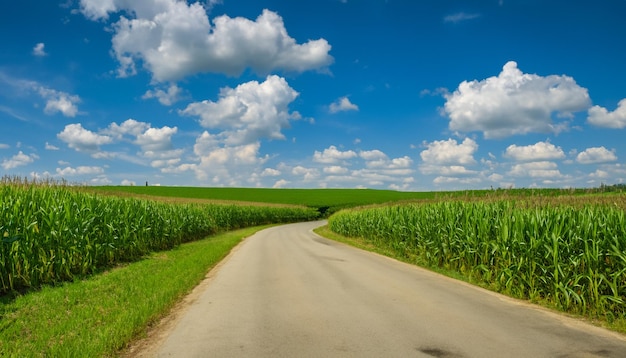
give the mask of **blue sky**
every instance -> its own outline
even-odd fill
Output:
[[[321,188],[371,188],[419,191],[521,187],[587,187],[623,183],[626,176],[626,22],[626,1],[497,0],[457,1],[363,0],[271,1],[233,0],[193,2],[170,0],[26,0],[7,2],[0,13],[0,31],[4,44],[0,57],[0,169],[3,175],[58,179],[95,185],[159,185]]]

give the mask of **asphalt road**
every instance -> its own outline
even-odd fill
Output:
[[[384,257],[321,238],[310,230],[324,222],[314,222],[288,225],[267,229],[245,240],[217,270],[193,303],[189,305],[164,338],[153,347],[150,356],[167,357],[490,357],[626,357],[626,341],[624,337],[564,316],[463,283]]]

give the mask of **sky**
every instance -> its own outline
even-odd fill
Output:
[[[170,0],[23,0],[5,2],[0,13],[0,124],[0,174],[91,185],[163,185],[174,186],[297,188],[364,188],[421,191],[510,188],[583,188],[626,183],[626,0],[474,0],[323,0],[309,1],[267,0],[210,0],[198,2]]]

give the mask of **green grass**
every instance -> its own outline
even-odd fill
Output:
[[[231,232],[182,245],[172,250],[155,253],[140,261],[116,268],[84,280],[63,284],[55,287],[45,286],[41,290],[11,297],[5,295],[0,298],[0,357],[91,357],[114,356],[132,340],[139,337],[146,332],[147,327],[165,315],[175,304],[204,278],[208,270],[218,263],[230,250],[243,239],[264,227],[256,227]]]

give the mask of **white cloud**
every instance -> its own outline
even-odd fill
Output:
[[[462,143],[458,143],[453,139],[434,141],[430,143],[425,143],[426,149],[421,152],[420,156],[423,162],[419,167],[420,172],[425,175],[434,174],[445,177],[466,176],[477,173],[466,168],[466,166],[477,164],[473,156],[478,148],[478,144],[470,138],[466,138]],[[448,183],[448,181],[441,181],[441,176],[438,180],[434,181],[435,184],[439,184]]]
[[[313,161],[318,163],[333,164],[340,163],[348,159],[351,159],[357,157],[357,153],[351,150],[341,152],[343,151],[338,150],[335,146],[331,145],[331,146],[323,151],[324,152],[315,151],[313,157]]]
[[[171,84],[167,89],[167,92],[161,89],[149,90],[141,97],[144,99],[157,98],[160,103],[166,106],[170,106],[176,102],[181,99],[182,89],[175,84]]]
[[[620,101],[617,108],[612,112],[610,112],[605,108],[597,105],[592,107],[588,110],[588,117],[587,121],[592,124],[597,126],[604,127],[621,129],[626,127],[626,98]]]
[[[170,159],[160,159],[154,160],[151,162],[151,166],[155,168],[169,168],[177,166],[181,161],[181,159],[179,158],[172,158]]]
[[[172,149],[171,137],[178,132],[178,128],[176,127],[171,128],[167,126],[160,128],[151,128],[147,129],[144,133],[138,135],[135,143],[141,147],[144,152],[156,152],[167,151]]]
[[[284,179],[279,179],[281,180],[276,181],[274,185],[273,184],[273,188],[283,188],[287,186],[290,182]]]
[[[50,115],[60,112],[67,117],[75,117],[78,113],[78,109],[77,105],[81,100],[79,96],[56,90],[45,86],[35,81],[14,78],[0,71],[0,82],[4,83],[20,94],[37,93],[40,97],[46,101],[44,112]],[[10,115],[23,121],[27,121],[24,117],[17,114],[11,109],[4,106],[0,106],[0,110]]]
[[[136,182],[131,180],[125,179],[124,178],[121,182],[121,185],[126,186],[136,186]]]
[[[260,168],[268,161],[269,157],[259,155],[260,145],[258,141],[253,143],[231,146],[222,144],[216,137],[205,131],[196,140],[194,147],[194,153],[197,157],[193,163],[184,163],[177,166],[163,168],[161,172],[168,173],[181,173],[186,171],[190,171],[194,172],[197,180],[204,182],[208,182],[213,185],[237,186],[250,185],[257,186],[260,174],[264,171]]]
[[[368,187],[385,186],[389,188],[406,190],[414,180],[412,176],[416,170],[411,168],[414,160],[407,156],[391,159],[383,152],[377,149],[360,151],[358,154],[351,150],[341,151],[334,146],[330,147],[322,151],[315,151],[312,159],[314,163],[328,164],[320,167],[308,168],[301,165],[289,169],[290,173],[297,177],[291,181],[297,183],[299,178],[304,176],[305,180],[301,181],[302,185],[311,180],[315,180],[318,187]],[[352,166],[358,169],[351,170],[346,166]]]
[[[329,112],[331,113],[335,113],[343,111],[358,111],[359,107],[351,102],[347,97],[341,97],[334,102],[329,105]]]
[[[504,65],[502,72],[498,76],[479,81],[463,81],[454,92],[445,96],[446,102],[443,110],[450,118],[449,130],[463,132],[482,131],[485,138],[500,138],[518,134],[524,134],[534,132],[558,132],[567,128],[567,122],[552,124],[553,113],[563,117],[571,116],[573,112],[584,110],[590,106],[590,100],[586,89],[577,85],[572,77],[553,75],[544,77],[534,74],[524,74],[517,67],[517,62],[510,61]]]
[[[117,139],[121,139],[125,135],[131,135],[136,137],[148,130],[152,126],[148,123],[142,122],[130,118],[123,122],[119,125],[115,122],[111,123],[108,128],[102,131],[102,134],[111,135]]]
[[[602,147],[596,147],[588,148],[584,151],[578,154],[576,158],[576,162],[583,164],[591,164],[611,162],[617,160],[617,156],[615,155],[614,151],[608,151],[605,147],[601,146]]]
[[[261,174],[261,176],[265,177],[268,176],[277,176],[281,175],[281,171],[271,168],[265,168]]]
[[[112,183],[112,181],[105,175],[100,175],[88,181],[92,185],[108,185]]]
[[[411,167],[413,164],[413,160],[407,156],[396,158],[390,160],[386,154],[381,151],[377,150],[373,150],[371,151],[361,151],[359,154],[360,157],[366,161],[365,166],[370,169],[386,170],[395,169],[403,169]]]
[[[95,0],[91,1],[87,1],[81,0],[80,3],[81,12],[87,17],[92,20],[108,19],[108,13],[116,11],[115,0],[101,0],[99,1]]]
[[[387,168],[393,169],[408,168],[412,166],[413,165],[413,161],[410,157],[406,156],[398,158],[396,158],[392,159],[390,164]]]
[[[98,150],[101,145],[113,143],[113,139],[109,136],[97,134],[93,132],[83,128],[81,124],[77,123],[78,124],[70,124],[65,126],[64,130],[57,135],[58,138],[68,144],[69,147],[79,151],[85,151],[89,152]]]
[[[386,167],[389,163],[389,159],[386,154],[379,150],[371,150],[369,151],[363,151],[359,152],[359,157],[366,161],[366,167],[371,168],[381,168]]]
[[[77,103],[81,103],[80,97],[75,95],[71,95],[67,93],[40,86],[36,89],[41,97],[46,100],[46,104],[44,110],[45,113],[50,115],[59,112],[68,117],[75,117],[78,112]]]
[[[512,166],[510,171],[508,175],[521,177],[544,178],[559,178],[563,176],[558,169],[558,167],[556,163],[548,161],[536,161],[538,162],[533,162],[517,164]]]
[[[180,114],[199,117],[201,125],[206,128],[216,128],[224,130],[219,136],[229,145],[242,145],[256,142],[259,138],[278,139],[284,139],[281,129],[289,127],[289,120],[295,117],[288,110],[288,106],[299,94],[289,86],[285,79],[271,74],[264,82],[251,81],[240,85],[235,88],[224,88],[220,90],[219,100],[215,102],[206,100],[189,104]]]
[[[480,14],[474,13],[470,13],[460,12],[454,14],[445,16],[444,18],[444,22],[449,23],[457,23],[473,19],[480,17]]]
[[[30,155],[25,154],[21,151],[17,152],[19,153],[9,159],[5,159],[0,165],[6,170],[12,169],[18,167],[27,165],[40,158],[35,154],[28,154]]]
[[[478,144],[473,140],[467,137],[462,143],[458,144],[456,140],[452,139],[438,141],[434,141],[430,143],[426,143],[427,149],[421,152],[420,155],[424,163],[434,165],[448,165],[453,164],[466,165],[475,164],[474,154],[478,148]]]
[[[139,156],[152,160],[151,167],[163,167],[177,164],[185,151],[181,149],[173,149],[172,136],[178,132],[178,128],[165,126],[161,128],[153,128],[150,123],[142,122],[135,120],[131,118],[119,124],[113,122],[105,129],[100,131],[100,134],[108,135],[116,140],[126,140],[138,145],[141,149]],[[92,156],[95,158],[105,159],[116,155],[113,153],[98,153]],[[129,161],[134,162],[137,161],[132,158],[124,158]],[[135,139],[124,138],[129,135]],[[175,162],[174,158],[179,158]]]
[[[35,56],[42,57],[47,56],[47,53],[45,51],[45,44],[43,43],[37,43],[34,47],[32,53]]]
[[[388,159],[387,155],[383,152],[379,150],[372,150],[368,151],[363,151],[359,152],[359,156],[363,159],[367,161],[371,161],[386,160]]]
[[[70,167],[66,167],[62,169],[57,167],[56,171],[57,175],[62,177],[71,176],[84,175],[88,175],[103,174],[105,170],[101,167],[97,166],[79,166],[75,168]]]
[[[306,181],[308,181],[316,179],[319,177],[319,172],[317,169],[313,168],[306,168],[302,166],[297,166],[292,169],[292,174],[297,176],[301,176]]]
[[[113,26],[113,52],[120,64],[119,72],[121,76],[134,75],[139,62],[151,72],[154,80],[160,82],[177,80],[193,74],[205,72],[221,73],[236,76],[248,68],[263,74],[279,69],[295,72],[327,68],[334,60],[329,54],[331,47],[325,39],[310,40],[301,45],[288,35],[281,17],[273,11],[265,10],[254,21],[240,17],[232,18],[226,15],[219,16],[210,21],[206,10],[200,2],[189,4],[185,1],[167,0],[130,1],[124,0],[81,0],[81,10],[85,16],[93,20],[107,20],[110,13],[126,11]]]
[[[60,149],[59,148],[47,142],[45,142],[45,149],[47,150],[51,150],[55,151]]]
[[[323,168],[323,172],[327,174],[338,175],[345,174],[349,172],[350,171],[346,168],[341,166],[328,166],[330,167],[325,167]]]
[[[548,160],[561,159],[565,158],[565,153],[560,147],[556,147],[555,145],[548,142],[539,142],[533,145],[524,146],[510,145],[506,150],[504,156],[519,161],[535,161]]]
[[[596,171],[588,175],[593,178],[603,179],[610,178],[610,174],[606,171],[598,169]]]
[[[1,143],[0,143],[0,149],[7,149],[11,147],[7,144]]]

